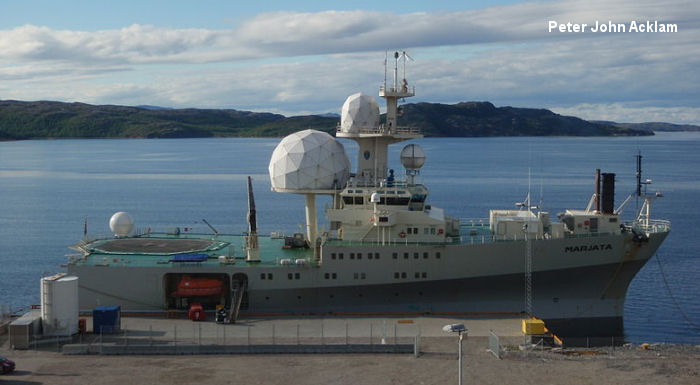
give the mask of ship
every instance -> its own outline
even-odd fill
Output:
[[[517,315],[538,317],[559,336],[623,336],[623,309],[628,286],[639,270],[651,258],[670,232],[670,221],[651,218],[652,203],[661,193],[647,193],[648,180],[641,180],[641,158],[638,154],[637,191],[618,207],[614,207],[615,174],[595,171],[591,199],[585,209],[570,209],[555,216],[531,204],[529,197],[511,208],[490,210],[488,218],[471,220],[454,218],[428,201],[429,191],[419,175],[427,154],[418,144],[408,143],[399,155],[404,175],[389,167],[388,146],[423,137],[418,129],[399,125],[400,101],[416,94],[405,78],[406,53],[393,54],[393,74],[379,87],[379,96],[386,100],[386,118],[382,123],[376,99],[363,93],[353,94],[344,102],[335,135],[313,130],[298,131],[282,139],[272,154],[269,167],[271,189],[279,193],[302,194],[305,198],[305,229],[292,236],[258,234],[255,200],[249,176],[247,230],[244,234],[221,234],[211,225],[211,233],[192,233],[175,227],[162,232],[146,231],[134,232],[134,221],[128,213],[118,212],[109,220],[114,236],[82,240],[72,247],[80,253],[69,256],[66,273],[79,277],[79,307],[84,312],[99,306],[119,305],[126,312],[185,311],[195,303],[210,311],[224,308],[226,322],[235,322],[239,317],[269,315],[378,315]],[[620,213],[633,196],[644,201],[639,215],[625,222]],[[352,140],[358,143],[356,170],[351,172],[349,159],[339,138]],[[318,195],[331,196],[324,210],[328,222],[318,228],[316,200]],[[399,81],[400,63],[405,69]]]

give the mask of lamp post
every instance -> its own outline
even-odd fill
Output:
[[[468,329],[466,328],[464,324],[450,324],[443,327],[443,332],[451,332],[458,333],[459,338],[458,343],[458,384],[462,385],[462,349],[463,333],[467,333]]]

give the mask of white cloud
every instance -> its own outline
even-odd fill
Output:
[[[499,105],[505,104],[604,114],[614,120],[623,120],[630,108],[657,108],[658,114],[669,112],[667,121],[700,124],[700,113],[693,107],[700,98],[696,85],[700,83],[700,72],[696,58],[700,56],[700,9],[690,1],[664,2],[650,0],[577,2],[572,0],[556,2],[531,2],[464,12],[432,12],[401,14],[367,11],[329,11],[313,13],[277,12],[258,15],[229,30],[175,29],[141,25],[93,32],[64,30],[28,25],[0,32],[0,98],[30,100],[44,99],[136,105],[149,104],[178,107],[233,108],[289,113],[337,111],[346,95],[359,91],[374,93],[382,78],[382,51],[388,47],[407,47],[417,60],[409,66],[409,79],[418,86],[418,101],[455,102],[466,100],[490,100]],[[547,20],[593,24],[594,20],[621,22],[650,19],[678,23],[680,32],[673,34],[566,34],[546,32]]]

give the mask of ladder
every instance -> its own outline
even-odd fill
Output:
[[[230,304],[229,311],[226,318],[226,323],[235,323],[238,317],[242,301],[245,288],[243,284],[237,280],[233,282],[231,301]]]

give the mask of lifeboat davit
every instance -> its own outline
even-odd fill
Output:
[[[194,278],[184,275],[178,284],[177,290],[172,294],[177,297],[197,297],[220,296],[224,293],[224,284],[221,280],[208,278]]]

